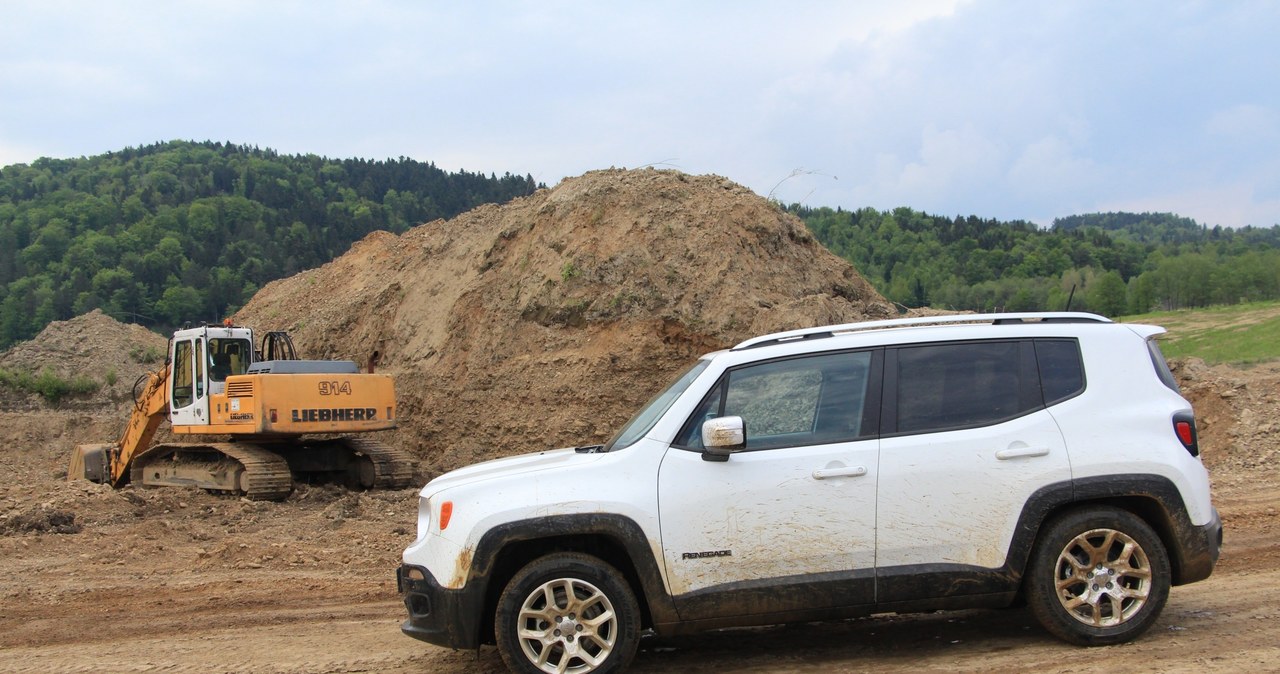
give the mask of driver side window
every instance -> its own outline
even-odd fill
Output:
[[[866,404],[872,359],[871,351],[817,355],[763,363],[735,369],[728,372],[692,414],[673,444],[678,447],[702,450],[701,427],[706,420],[724,416],[741,416],[746,430],[746,450],[847,442],[872,436],[872,429],[864,427],[864,418],[869,411]]]

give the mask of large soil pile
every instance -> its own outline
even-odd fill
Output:
[[[166,338],[137,325],[119,323],[98,309],[70,320],[51,323],[32,340],[18,344],[0,355],[0,366],[10,371],[37,374],[48,371],[65,380],[87,376],[101,386],[91,395],[73,397],[64,403],[64,408],[85,409],[114,409],[122,401],[131,399],[133,385],[139,377],[160,367],[165,356]],[[0,409],[10,411],[43,409],[43,401],[34,393],[26,393],[0,386]]]
[[[602,441],[675,372],[701,354],[761,333],[810,325],[886,317],[894,311],[852,267],[823,248],[799,221],[750,191],[724,178],[648,169],[595,171],[503,206],[485,206],[448,221],[429,222],[400,236],[373,233],[331,264],[268,285],[234,318],[259,329],[287,329],[308,358],[349,358],[395,375],[403,427],[396,441],[421,457],[428,473],[500,455]]]

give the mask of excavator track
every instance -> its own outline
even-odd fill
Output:
[[[414,461],[409,455],[374,439],[359,437],[339,437],[326,439],[261,443],[257,442],[171,443],[158,445],[135,457],[130,469],[130,482],[140,486],[155,487],[168,486],[201,488],[212,492],[238,494],[253,500],[284,500],[292,491],[296,480],[305,482],[342,483],[357,489],[402,489],[414,483]]]
[[[238,493],[252,500],[284,500],[293,490],[293,481],[289,466],[283,457],[269,450],[247,443],[168,443],[155,446],[135,457],[130,470],[130,481],[136,485],[152,487],[161,486],[195,487],[217,492]]]
[[[243,495],[252,500],[283,500],[292,492],[293,482],[290,469],[284,458],[268,450],[245,443],[217,443],[212,446],[221,452],[233,458],[244,466],[245,470],[240,479]]]
[[[372,464],[372,489],[398,489],[408,487],[413,483],[414,473],[414,460],[406,453],[371,438],[343,437],[337,440],[347,447],[354,455],[368,458]]]

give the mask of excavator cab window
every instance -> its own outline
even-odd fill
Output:
[[[251,361],[252,344],[248,339],[212,338],[208,341],[209,365],[210,382],[223,382],[229,376],[246,374]]]
[[[207,368],[204,355],[204,344],[202,340],[197,340],[194,342],[195,350],[195,362],[199,366],[195,375],[195,396],[197,399],[202,398],[205,394],[205,385]]]
[[[194,391],[192,383],[192,342],[184,340],[176,343],[174,347],[174,359],[171,378],[172,384],[171,400],[173,409],[190,406],[194,401]]]

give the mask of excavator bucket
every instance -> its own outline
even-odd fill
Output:
[[[67,473],[68,481],[82,479],[88,480],[98,483],[107,483],[110,479],[108,463],[109,452],[114,445],[108,444],[78,444],[73,451]]]

